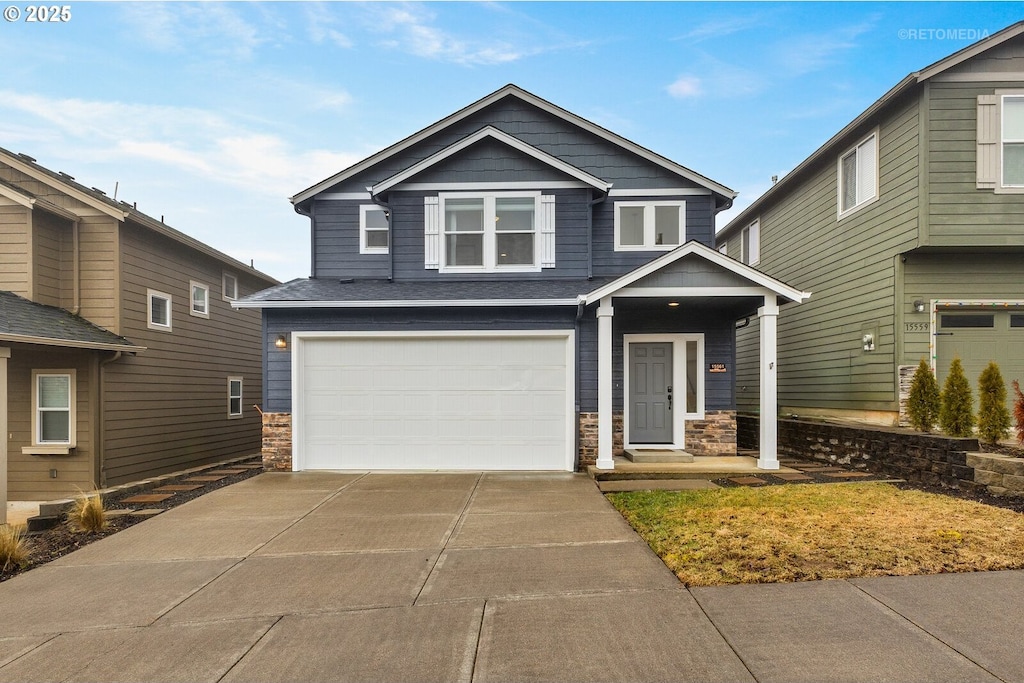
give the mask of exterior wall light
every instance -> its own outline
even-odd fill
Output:
[[[277,349],[286,349],[288,346],[288,341],[286,335],[280,335],[275,339],[274,344]]]
[[[680,303],[676,301],[672,301],[668,303],[669,308],[670,307],[677,307],[681,304]]]
[[[865,333],[862,338],[863,350],[866,351],[871,351],[875,350],[874,335],[870,333]]]
[[[918,299],[913,302],[914,312],[921,313],[925,312],[926,306],[925,300]]]

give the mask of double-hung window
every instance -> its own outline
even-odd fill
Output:
[[[614,217],[615,251],[641,250],[655,251],[672,249],[685,242],[685,201],[615,201]]]
[[[840,218],[846,214],[878,197],[878,132],[874,131],[856,145],[840,156],[838,171],[838,213]]]
[[[227,383],[228,387],[228,418],[241,417],[243,414],[242,402],[243,400],[243,377],[228,377]]]
[[[388,216],[382,207],[375,205],[360,205],[360,254],[387,254],[389,247],[389,229]]]
[[[151,329],[171,331],[172,327],[171,316],[172,299],[170,295],[165,293],[154,290],[147,290],[147,327]]]
[[[222,298],[227,301],[232,301],[238,299],[238,284],[237,277],[233,274],[225,272],[222,276]]]
[[[442,249],[441,270],[451,272],[488,271],[533,271],[541,269],[538,257],[538,202],[541,194],[535,192],[509,192],[488,194],[446,193],[439,195],[440,205]]]
[[[44,446],[74,446],[75,440],[75,372],[71,370],[60,370],[56,371],[33,371],[33,445]]]
[[[190,284],[190,315],[198,317],[209,318],[209,287],[204,284],[193,281]]]
[[[759,233],[759,220],[756,220],[749,225],[743,228],[741,232],[741,262],[748,265],[757,265],[759,262],[760,240]]]
[[[1002,99],[1001,134],[1001,157],[1002,161],[1001,176],[1001,183],[1002,187],[1024,188],[1024,95],[1011,96],[1006,94]]]

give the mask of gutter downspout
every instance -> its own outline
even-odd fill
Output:
[[[98,477],[96,484],[97,488],[106,486],[105,455],[105,401],[106,395],[104,377],[104,367],[120,359],[123,355],[123,351],[115,351],[113,356],[99,362],[97,375],[98,393],[97,407],[95,412],[97,417],[96,434],[96,460]]]
[[[593,210],[596,205],[602,203],[608,198],[611,185],[609,185],[607,190],[598,198],[590,200],[587,218],[587,280],[593,279]]]
[[[393,237],[395,232],[392,228],[392,221],[393,211],[390,204],[379,199],[377,195],[373,194],[372,187],[367,187],[367,190],[370,194],[370,200],[376,205],[381,207],[385,212],[385,216],[388,222],[388,236],[389,240],[388,251],[388,261],[387,282],[393,282],[394,266],[394,252]]]

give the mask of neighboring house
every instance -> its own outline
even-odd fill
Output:
[[[942,382],[955,355],[960,357],[976,391],[978,374],[991,359],[998,362],[1007,381],[1024,376],[1024,22],[1014,25],[905,78],[728,224],[716,238],[724,252],[769,274],[815,292],[812,302],[786,311],[779,321],[779,397],[782,414],[835,417],[890,424],[902,419],[910,377],[922,358],[928,358]],[[738,401],[743,411],[757,411],[756,321],[739,340]]]
[[[232,309],[230,301],[275,284],[275,280],[94,189],[83,186],[67,175],[46,170],[27,156],[0,150],[0,434],[0,474],[11,499],[44,500],[254,453],[260,450],[260,414],[252,407],[262,394],[261,323],[257,313]]]
[[[312,225],[312,275],[235,302],[235,307],[263,309],[265,338],[265,463],[292,469],[436,469],[569,470],[595,463],[600,468],[614,468],[613,454],[637,448],[682,449],[698,454],[735,453],[734,341],[736,320],[762,313],[773,322],[780,302],[799,301],[806,295],[712,250],[715,213],[731,205],[734,193],[727,188],[511,84],[291,198]],[[769,324],[762,350],[771,366],[776,343]],[[762,466],[778,467],[774,450],[764,448]]]

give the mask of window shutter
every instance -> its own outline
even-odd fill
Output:
[[[542,195],[539,222],[541,241],[541,268],[552,268],[556,266],[555,215],[555,195]]]
[[[999,96],[994,95],[978,95],[977,100],[977,189],[993,189],[998,186],[1000,158],[1000,132],[999,109]]]
[[[863,142],[857,150],[857,204],[872,199],[877,195],[877,183],[878,151],[877,137],[873,136]]]
[[[425,269],[440,269],[440,227],[441,223],[439,198],[435,196],[425,196],[424,201],[425,229],[424,240]]]

